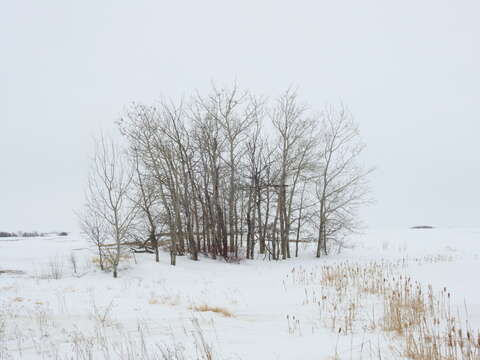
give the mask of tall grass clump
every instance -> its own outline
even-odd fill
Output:
[[[290,280],[293,285],[305,287],[305,295],[302,305],[317,305],[324,326],[344,335],[355,333],[361,323],[363,330],[379,330],[389,335],[397,356],[414,360],[480,360],[480,332],[470,328],[468,320],[469,315],[466,306],[463,314],[453,306],[453,296],[444,288],[436,293],[431,286],[426,286],[406,275],[400,275],[405,268],[405,260],[395,262],[382,261],[358,264],[347,262],[323,266],[309,271],[301,267],[293,268],[284,284],[286,291]]]

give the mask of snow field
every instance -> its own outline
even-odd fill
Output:
[[[351,240],[354,247],[340,254],[316,260],[308,251],[300,258],[274,262],[259,259],[232,265],[202,257],[198,263],[181,256],[175,268],[168,265],[168,254],[162,254],[159,265],[147,254],[139,254],[123,261],[117,281],[111,278],[111,274],[100,271],[92,261],[95,254],[81,237],[21,239],[17,241],[0,241],[0,271],[11,270],[25,273],[0,273],[0,359],[315,359],[402,359],[479,359],[477,331],[480,327],[480,291],[476,278],[480,250],[478,229],[434,229],[430,230],[386,230],[370,231]],[[72,253],[76,261],[76,274],[72,262]]]

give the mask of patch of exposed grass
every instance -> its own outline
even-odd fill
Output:
[[[166,305],[175,306],[179,305],[181,301],[179,296],[178,295],[174,296],[164,295],[166,296],[158,296],[152,295],[148,301],[148,303],[152,305],[157,304],[161,304]]]
[[[234,316],[232,312],[225,308],[213,306],[210,306],[206,304],[195,306],[190,307],[192,310],[200,312],[213,312],[221,315],[225,317],[232,317]]]

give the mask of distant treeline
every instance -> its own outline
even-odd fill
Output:
[[[51,235],[52,233],[42,233],[36,232],[38,231],[28,232],[18,231],[17,233],[13,232],[10,232],[0,231],[0,238],[11,237],[42,237],[47,235]],[[66,232],[58,232],[53,233],[59,236],[66,236],[69,234]]]
[[[0,237],[16,237],[17,235],[16,233],[12,233],[6,232],[1,231],[0,233]]]

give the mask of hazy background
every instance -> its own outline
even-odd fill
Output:
[[[379,168],[372,176],[372,185],[377,203],[362,212],[370,227],[406,226],[424,223],[441,226],[480,226],[480,147],[478,139],[480,127],[480,1],[278,1],[65,1],[3,1],[0,5],[0,230],[76,230],[77,223],[72,210],[81,206],[92,138],[100,128],[109,129],[127,104],[134,100],[150,102],[163,95],[176,97],[207,88],[212,80],[219,84],[231,84],[236,78],[240,86],[268,96],[275,96],[290,85],[297,85],[302,98],[319,110],[326,103],[345,102],[353,112],[368,145],[364,161]]]

